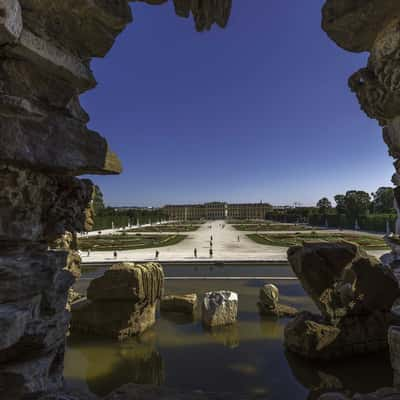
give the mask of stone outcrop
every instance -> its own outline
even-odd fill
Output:
[[[279,303],[279,289],[275,285],[271,284],[266,284],[260,289],[258,307],[261,315],[268,317],[275,317],[279,318],[284,317],[293,317],[297,314],[297,310],[293,307]]]
[[[77,332],[115,338],[120,340],[140,334],[150,327],[155,323],[155,317],[157,302],[162,297],[164,276],[161,265],[154,263],[144,264],[123,263],[113,265],[103,276],[92,281],[87,290],[87,300],[72,304],[72,315],[71,328],[72,332]]]
[[[285,327],[285,345],[289,350],[308,358],[321,359],[339,358],[378,351],[387,347],[387,328],[397,320],[391,313],[392,305],[399,296],[400,291],[398,282],[390,269],[384,266],[376,259],[369,256],[355,244],[346,242],[331,243],[315,242],[293,247],[288,250],[288,258],[296,275],[321,312],[321,316],[305,312],[301,313]]]
[[[163,297],[160,303],[160,310],[163,312],[174,312],[187,314],[192,315],[195,313],[197,305],[197,294],[187,294],[185,295],[170,295]]]
[[[0,321],[2,337],[0,345],[0,398],[14,400],[59,388],[62,384],[64,339],[69,323],[69,313],[65,309],[70,287],[80,273],[76,242],[76,233],[90,230],[93,224],[92,201],[94,186],[89,180],[75,178],[83,174],[116,174],[121,172],[121,163],[102,136],[88,128],[89,117],[80,104],[79,95],[96,86],[96,81],[90,66],[92,58],[105,56],[112,46],[117,36],[133,20],[129,0],[100,1],[86,0],[2,0],[0,4],[0,131]],[[213,22],[225,27],[229,16],[231,0],[220,0],[211,2],[190,2],[190,12],[194,14],[197,30],[209,29]],[[179,15],[185,6],[185,2],[176,1],[175,5]],[[165,1],[148,0],[148,4],[160,4]]]
[[[238,297],[237,293],[229,291],[218,291],[216,292],[209,292],[205,294],[202,304],[202,321],[205,326],[210,328],[214,327],[227,325],[235,323],[237,321],[238,307]]]
[[[196,30],[200,32],[206,30],[210,30],[213,25],[216,24],[222,28],[226,28],[231,12],[232,4],[232,0],[214,0],[210,1],[188,0],[173,0],[176,14],[177,15],[184,18],[188,18],[192,14],[196,26]],[[167,0],[135,0],[154,5],[159,5],[167,2]]]

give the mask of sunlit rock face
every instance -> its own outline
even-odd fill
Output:
[[[119,174],[122,169],[119,159],[110,149],[105,139],[98,133],[87,128],[89,117],[80,104],[79,95],[96,86],[96,80],[90,66],[92,57],[104,57],[114,44],[117,35],[133,20],[129,0],[2,0],[0,4],[0,284],[0,325],[1,329],[0,350],[0,398],[17,400],[26,396],[32,397],[61,387],[66,332],[68,328],[70,316],[65,308],[72,284],[79,275],[79,256],[76,252],[76,232],[91,230],[93,223],[92,203],[93,187],[91,181],[75,178],[83,174]],[[176,2],[175,6],[179,15],[186,14],[188,4],[198,30],[209,29],[214,23],[225,27],[229,16],[231,0]],[[160,4],[164,1],[148,1],[153,4]]]
[[[87,290],[87,300],[72,305],[72,317],[71,330],[86,334],[113,338],[121,340],[141,334],[155,323],[157,302],[162,298],[164,279],[163,267],[156,263],[143,264],[121,263],[112,266],[103,276],[92,281]]]

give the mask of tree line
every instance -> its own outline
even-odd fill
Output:
[[[156,223],[166,219],[166,216],[161,209],[151,208],[125,208],[106,207],[104,203],[104,198],[100,188],[95,186],[93,201],[93,209],[95,214],[94,221],[94,230],[110,229],[113,225],[116,228],[125,227],[129,225]]]

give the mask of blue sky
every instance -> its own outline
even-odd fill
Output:
[[[313,204],[323,196],[331,197],[350,189],[374,191],[380,186],[389,185],[393,169],[377,123],[367,118],[360,110],[355,97],[347,87],[347,78],[366,63],[367,54],[351,54],[337,47],[320,28],[322,0],[295,1],[291,0],[234,0],[232,17],[226,30],[215,27],[209,32],[198,34],[194,29],[192,21],[176,17],[172,5],[156,6],[133,3],[134,21],[120,37],[106,58],[94,61],[92,66],[99,83],[96,89],[82,96],[82,104],[91,116],[90,127],[104,135],[123,161],[124,171],[121,176],[91,177],[102,188],[107,203],[113,205],[161,205],[169,203],[187,203],[220,200],[231,202],[257,202],[261,200],[275,204]]]

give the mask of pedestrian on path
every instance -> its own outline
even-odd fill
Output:
[[[118,255],[116,250],[114,250],[113,256],[114,254],[114,259],[117,259]]]
[[[160,251],[156,250],[155,255],[155,256],[156,261],[159,257],[159,252]]]
[[[211,242],[210,240],[210,246],[212,249],[213,244],[212,240]]]
[[[87,253],[87,257],[91,256],[90,255],[90,249],[88,249]]]
[[[210,238],[211,242],[213,240],[213,236],[211,234]]]
[[[197,258],[197,248],[195,248],[194,251],[194,258]]]
[[[211,247],[209,251],[210,258],[213,258],[213,251]]]

